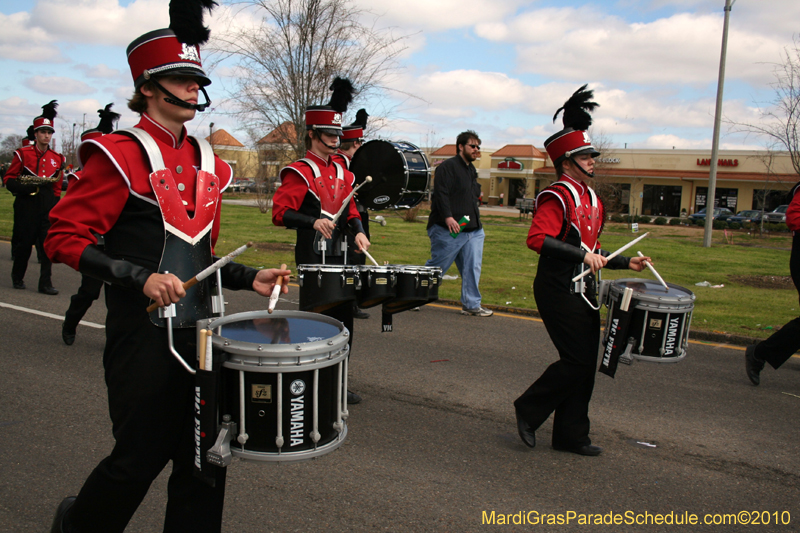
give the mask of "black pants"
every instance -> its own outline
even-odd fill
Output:
[[[215,489],[194,477],[194,377],[179,364],[168,350],[166,330],[152,325],[145,311],[148,301],[143,295],[115,286],[108,286],[105,293],[108,310],[106,347],[104,355],[105,378],[108,389],[109,409],[116,443],[110,455],[99,463],[86,481],[68,515],[68,525],[80,532],[122,532],[146,494],[152,482],[169,462],[173,463],[168,486],[168,499],[164,528],[166,533],[201,532],[220,532],[221,526],[226,469],[218,469]],[[175,347],[190,365],[196,361],[195,329],[175,330]]]
[[[514,403],[519,414],[534,430],[540,426],[554,413],[552,444],[556,447],[569,448],[592,444],[589,435],[590,425],[588,410],[594,387],[600,339],[600,321],[599,312],[591,309],[581,297],[565,291],[556,290],[545,282],[539,283],[538,275],[534,285],[534,293],[539,311],[548,333],[558,352],[560,359],[548,367],[544,372]]]
[[[65,314],[65,323],[70,330],[74,330],[94,301],[98,299],[103,286],[104,282],[90,276],[82,275],[81,284],[76,294],[71,297],[70,305]]]
[[[756,356],[763,359],[770,364],[773,368],[777,369],[791,357],[795,353],[800,349],[800,316],[790,321],[768,338],[758,344],[755,349]]]
[[[41,186],[39,192],[35,195],[20,194],[16,196],[14,204],[14,224],[12,236],[12,254],[14,258],[12,269],[12,280],[20,281],[24,279],[28,264],[32,251],[32,247],[37,246],[37,251],[44,241],[50,228],[49,212],[55,202],[52,190],[47,186]],[[51,278],[52,263],[45,253],[39,254],[40,265],[39,288],[52,285]]]

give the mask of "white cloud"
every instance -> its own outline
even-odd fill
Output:
[[[57,47],[53,45],[51,37],[43,29],[32,24],[30,14],[25,12],[20,12],[9,15],[0,13],[0,58],[29,62],[61,62],[65,60]]]
[[[471,27],[479,23],[494,20],[501,20],[505,17],[513,14],[519,6],[529,3],[523,0],[409,0],[402,2],[383,2],[378,5],[372,0],[356,0],[356,4],[361,8],[380,18],[380,26],[395,26],[403,28],[414,28],[429,31],[442,31],[457,28]]]
[[[56,94],[61,95],[87,95],[97,92],[97,89],[82,81],[76,80],[72,78],[52,76],[33,76],[25,80],[24,83],[27,88],[45,95],[52,95]]]
[[[121,70],[111,68],[104,64],[99,64],[92,66],[85,64],[77,64],[75,69],[83,73],[87,78],[102,79],[118,79],[122,74]]]

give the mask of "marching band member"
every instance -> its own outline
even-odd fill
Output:
[[[136,127],[81,143],[82,177],[52,212],[53,228],[44,245],[52,258],[108,283],[106,287],[107,319],[104,364],[115,446],[89,476],[76,498],[66,498],[57,509],[51,532],[122,532],[161,470],[172,460],[164,532],[220,532],[225,488],[225,468],[217,469],[213,487],[194,475],[194,377],[171,355],[164,317],[146,311],[150,300],[161,306],[175,305],[174,347],[188,365],[196,366],[196,320],[212,316],[213,275],[187,290],[181,284],[212,263],[212,249],[219,232],[221,194],[231,182],[232,169],[212,153],[209,143],[188,136],[184,124],[209,105],[205,88],[210,82],[202,68],[198,45],[208,40],[208,29],[202,26],[203,9],[213,2],[182,2],[191,13],[175,13],[176,1],[170,5],[171,29],[154,30],[134,40],[127,49],[135,90],[128,107],[142,116]],[[222,268],[222,282],[228,289],[249,289],[268,297],[280,276],[288,276],[289,270],[258,270],[231,263]],[[105,251],[96,247],[96,235],[105,235]],[[198,102],[202,92],[207,102]]]
[[[281,184],[273,196],[273,224],[297,230],[295,253],[296,264],[320,264],[324,255],[326,264],[344,264],[344,254],[341,244],[346,243],[345,232],[352,232],[357,249],[350,252],[369,249],[370,243],[364,231],[355,202],[352,198],[335,226],[332,220],[352,191],[355,177],[334,158],[342,135],[341,117],[352,97],[352,87],[349,81],[337,78],[332,86],[333,94],[328,106],[309,106],[305,111],[306,133],[305,143],[307,148],[306,157],[283,168],[280,173]],[[349,341],[352,349],[353,331],[353,302],[347,302],[322,313],[341,321],[350,332]],[[351,404],[361,402],[360,396],[348,391],[347,401]]]
[[[554,449],[590,456],[599,455],[603,449],[590,443],[588,408],[594,385],[600,338],[600,319],[593,274],[605,266],[613,269],[628,268],[640,272],[650,257],[616,257],[609,261],[605,258],[610,254],[601,248],[598,239],[603,227],[605,214],[603,204],[595,193],[582,179],[594,177],[594,158],[600,154],[592,145],[587,132],[592,120],[589,113],[597,104],[589,101],[594,93],[583,85],[556,113],[554,120],[562,109],[564,129],[546,140],[545,147],[556,169],[558,180],[537,195],[534,215],[527,240],[527,246],[540,254],[537,273],[534,282],[534,294],[539,312],[560,359],[554,363],[514,402],[519,434],[528,447],[535,447],[535,431],[554,413],[552,444]],[[587,268],[592,269],[585,282],[572,283],[572,278]]]
[[[349,170],[350,163],[356,153],[364,143],[364,133],[367,123],[368,115],[365,109],[359,109],[356,115],[356,119],[352,124],[342,127],[341,143],[336,153],[332,157]],[[357,192],[354,198],[361,220],[363,229],[367,239],[371,239],[369,228],[369,211],[359,202]],[[348,258],[348,263],[355,265],[364,265],[366,261],[366,254],[351,254]],[[354,318],[368,319],[370,315],[359,308],[357,302],[353,302]],[[348,245],[351,250],[356,246],[352,235],[348,234]]]
[[[103,280],[84,274],[81,277],[81,284],[76,294],[71,297],[70,304],[65,314],[65,318],[62,324],[62,339],[66,345],[74,344],[78,324],[95,300],[99,298],[103,285]],[[114,125],[121,115],[110,110],[114,103],[110,103],[103,109],[98,111],[100,118],[98,126],[82,133],[79,139],[83,142],[111,133],[114,129]],[[71,172],[67,175],[69,187],[73,187],[76,181],[81,179],[81,170]],[[98,235],[97,247],[102,247],[103,237]]]
[[[34,142],[16,150],[10,166],[4,177],[4,182],[9,191],[15,195],[14,208],[14,223],[12,239],[12,255],[14,260],[12,270],[12,281],[14,289],[26,289],[24,279],[33,246],[39,246],[44,240],[50,227],[49,212],[61,195],[62,187],[62,174],[66,161],[65,156],[48,148],[54,131],[57,103],[55,99],[44,106],[41,116],[35,118],[33,126]],[[52,263],[45,254],[38,254],[40,262],[40,273],[38,285],[38,292],[49,295],[58,295],[58,290],[53,287],[51,277]]]

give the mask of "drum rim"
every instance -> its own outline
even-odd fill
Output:
[[[271,314],[264,310],[237,313],[215,318],[198,321],[196,329],[215,329],[224,325],[254,318],[303,318],[335,326],[340,330],[332,337],[309,342],[280,344],[262,344],[231,339],[215,334],[211,337],[212,345],[218,352],[252,358],[252,362],[233,363],[226,359],[223,363],[224,366],[255,372],[283,372],[292,365],[307,370],[317,367],[324,367],[334,365],[348,355],[349,331],[342,323],[328,316],[304,311],[275,311]]]
[[[683,296],[658,295],[658,293],[644,293],[635,291],[632,298],[639,301],[663,304],[669,302],[684,303],[692,303],[696,300],[696,296],[691,290],[679,285],[667,282],[667,286],[671,288],[679,289],[688,293]],[[646,278],[621,278],[623,279],[610,280],[609,293],[610,298],[611,292],[622,293],[625,288],[613,290],[623,282],[652,282],[654,281]]]
[[[357,271],[356,265],[348,265],[326,264],[301,264],[297,266],[297,270],[311,271],[334,272],[338,273],[340,272]]]
[[[341,446],[346,439],[348,431],[346,421],[342,420],[342,429],[334,439],[324,445],[318,446],[312,449],[299,450],[295,452],[290,451],[280,452],[262,452],[243,450],[241,449],[242,445],[232,442],[230,447],[232,456],[248,460],[262,462],[298,462],[316,458],[327,454],[335,450]]]

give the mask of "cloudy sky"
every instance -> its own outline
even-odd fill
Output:
[[[720,55],[724,0],[537,0],[406,0],[399,2],[354,1],[379,17],[377,24],[408,36],[399,71],[389,83],[395,94],[412,93],[419,98],[355,103],[392,111],[380,136],[424,145],[432,139],[449,144],[462,129],[474,129],[481,135],[484,146],[497,148],[509,143],[531,143],[541,148],[546,137],[561,128],[551,122],[553,113],[577,87],[588,82],[601,106],[595,114],[595,129],[617,147],[710,149]],[[144,32],[168,25],[167,0],[0,0],[0,134],[23,133],[43,104],[52,99],[60,101],[57,137],[80,131],[82,122],[96,120],[96,110],[112,101],[124,113],[121,126],[131,126],[137,118],[124,106],[133,89],[125,57],[126,44]],[[723,110],[729,120],[753,123],[772,98],[773,69],[799,29],[800,3],[796,0],[738,0],[732,8]],[[199,115],[189,126],[190,132],[205,136],[211,121],[245,141],[234,119],[225,114],[225,89],[232,84],[222,76],[232,69],[220,68],[211,75],[215,82],[208,88],[216,109]],[[744,137],[723,131],[722,149],[761,148],[764,142],[755,137]],[[231,11],[222,1],[211,22],[212,32]]]

